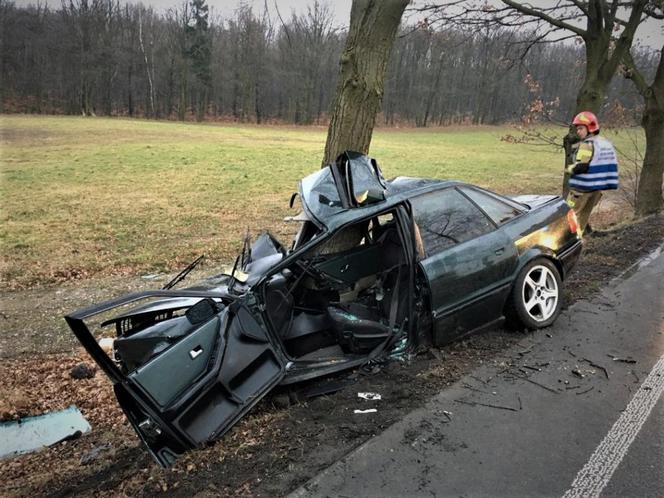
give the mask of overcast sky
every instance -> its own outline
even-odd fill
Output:
[[[207,0],[208,5],[212,8],[213,12],[225,18],[231,17],[240,4],[247,4],[251,6],[257,11],[261,11],[266,3],[272,15],[276,14],[275,3],[284,19],[290,16],[290,12],[305,13],[308,5],[313,5],[314,0]],[[660,21],[650,20],[637,30],[637,38],[640,43],[659,49],[664,45],[664,22]],[[321,0],[321,3],[327,4],[334,14],[337,26],[347,26],[350,16],[350,9],[352,0]],[[157,11],[163,11],[181,4],[183,0],[145,0],[140,3],[153,6]],[[531,4],[538,6],[554,4],[554,0],[529,0]],[[46,3],[54,8],[58,8],[61,4],[60,0],[42,0],[42,3]],[[35,4],[37,0],[15,0],[16,4],[20,6]],[[128,0],[120,0],[124,3]]]

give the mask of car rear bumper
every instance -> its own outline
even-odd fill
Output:
[[[578,260],[581,254],[583,246],[583,243],[581,239],[579,239],[574,242],[568,247],[558,253],[558,258],[562,265],[563,269],[563,278],[565,278],[572,269]]]

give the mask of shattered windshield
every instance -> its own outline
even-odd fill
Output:
[[[306,207],[317,220],[323,222],[331,216],[348,208],[361,207],[385,200],[386,186],[378,165],[365,155],[354,152],[346,152],[339,157],[335,163],[301,180],[301,198]]]
[[[327,167],[302,179],[301,184],[301,195],[303,202],[315,218],[322,221],[335,214],[343,210],[339,194],[332,175],[330,168]]]

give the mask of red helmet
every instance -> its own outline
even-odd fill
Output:
[[[600,130],[599,124],[597,118],[593,112],[587,111],[583,111],[576,115],[573,121],[573,125],[577,126],[582,125],[587,127],[589,133],[594,133]]]

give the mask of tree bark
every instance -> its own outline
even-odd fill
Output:
[[[637,214],[644,215],[659,211],[664,205],[662,186],[664,179],[664,47],[661,48],[660,59],[656,74],[652,84],[648,86],[643,76],[636,66],[630,54],[626,54],[625,61],[628,71],[627,75],[634,83],[645,102],[645,108],[641,123],[645,131],[646,139],[646,150],[638,184],[636,204]]]
[[[364,153],[368,153],[377,114],[382,101],[386,68],[395,37],[402,15],[410,0],[353,0],[349,31],[345,48],[340,59],[341,71],[327,137],[323,162],[324,166],[334,161],[339,154],[345,150],[353,150]]]

